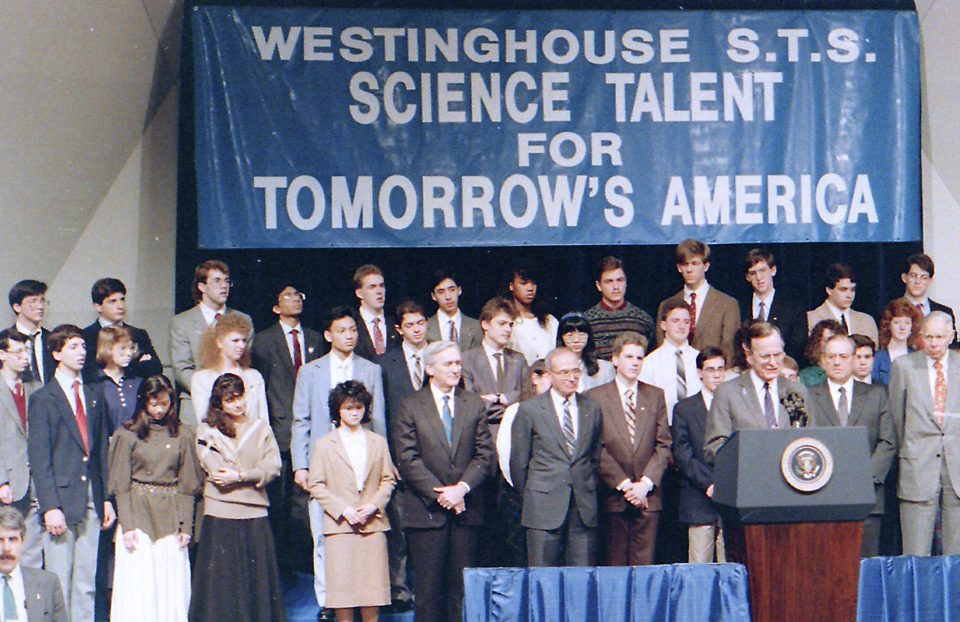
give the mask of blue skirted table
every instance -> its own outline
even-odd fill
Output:
[[[902,556],[885,558],[871,558],[862,560],[860,569],[857,622],[960,622],[960,556],[936,557],[922,557]]]

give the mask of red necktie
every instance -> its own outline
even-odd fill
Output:
[[[458,332],[455,324],[452,319],[450,322],[450,336],[449,341],[454,343],[458,343]]]
[[[75,380],[73,384],[75,402],[76,406],[75,418],[83,441],[85,451],[89,456],[89,449],[87,423],[83,402],[81,398],[80,390],[81,384],[79,380]]]
[[[696,300],[696,293],[691,293],[690,297],[691,299],[689,304],[691,316],[690,329],[688,337],[688,342],[692,344],[694,340],[697,309]]]
[[[943,365],[941,361],[934,362],[934,368],[936,372],[934,392],[934,417],[939,427],[943,427],[944,414],[946,406],[947,386],[943,369]]]
[[[302,351],[298,336],[300,332],[296,329],[292,329],[291,333],[293,340],[293,362],[295,373],[297,372],[302,365]]]
[[[13,394],[14,401],[17,407],[23,428],[25,431],[27,429],[26,414],[26,408],[25,397],[23,391],[22,383],[17,382],[14,389]]]
[[[373,318],[373,337],[375,352],[379,355],[384,353],[386,349],[383,332],[381,330],[379,326],[380,318]]]

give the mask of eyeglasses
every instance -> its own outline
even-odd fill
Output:
[[[714,374],[721,375],[725,373],[726,369],[725,367],[704,367],[701,371],[706,374]]]
[[[293,293],[285,293],[280,296],[280,300],[299,300],[304,301],[306,298],[306,294],[299,292]]]
[[[554,370],[550,370],[550,373],[555,375],[561,378],[579,378],[582,374],[582,370],[579,368],[572,369],[562,370],[558,371]]]

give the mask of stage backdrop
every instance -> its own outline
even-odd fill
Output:
[[[195,145],[200,248],[284,248],[663,244],[694,237],[713,243],[912,241],[920,239],[919,30],[915,11],[778,12],[470,11],[358,10],[200,6],[192,9]]]

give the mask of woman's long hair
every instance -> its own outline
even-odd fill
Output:
[[[245,387],[242,378],[233,373],[225,373],[217,378],[212,388],[208,411],[204,421],[210,426],[216,429],[229,438],[236,438],[236,427],[232,417],[223,410],[223,402],[243,396],[245,392]]]
[[[149,426],[151,418],[147,411],[148,402],[166,393],[170,399],[170,406],[165,416],[165,424],[171,437],[178,437],[180,422],[176,405],[176,394],[170,381],[164,375],[157,375],[145,379],[139,386],[134,416],[123,424],[123,427],[132,432],[141,440],[146,439],[150,431]]]
[[[595,351],[596,346],[593,338],[591,325],[587,319],[579,312],[574,312],[564,315],[560,321],[557,333],[557,347],[565,346],[563,336],[568,333],[576,331],[582,332],[588,335],[587,341],[580,355],[588,376],[595,376],[599,371],[599,365]]]

